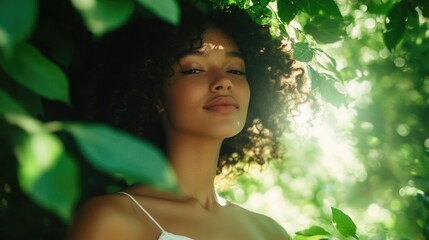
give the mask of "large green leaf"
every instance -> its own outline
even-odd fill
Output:
[[[332,43],[341,40],[346,34],[343,22],[337,19],[333,19],[328,17],[320,16],[316,16],[308,23],[304,26],[304,30],[309,34],[314,37],[315,40],[322,43]]]
[[[278,14],[280,18],[283,22],[290,23],[295,17],[299,10],[290,0],[278,0],[277,3]]]
[[[180,9],[178,4],[176,0],[159,0],[155,1],[151,0],[137,0],[137,2],[160,18],[174,25],[178,25],[180,20]]]
[[[162,153],[156,148],[148,143],[138,139],[130,135],[108,127],[103,125],[91,124],[68,124],[66,128],[75,138],[82,152],[88,160],[91,163],[97,168],[108,173],[123,177],[133,182],[141,182],[157,188],[172,190],[176,190],[175,179],[172,169],[169,166]]]
[[[6,59],[12,54],[13,48],[15,44],[24,40],[30,35],[34,27],[36,19],[37,11],[37,0],[0,0],[0,48],[5,54]]]
[[[342,15],[340,11],[338,6],[334,0],[315,1],[313,0],[298,0],[293,3],[301,10],[307,13],[310,17],[309,21],[304,26],[305,32],[313,36],[315,40],[324,43],[332,43],[342,39],[342,38],[346,33],[344,29],[345,23]]]
[[[393,6],[393,7],[389,12],[387,16],[386,23],[386,31],[383,36],[386,47],[390,50],[394,49],[395,47],[400,41],[404,33],[407,19],[407,6],[405,2],[401,1]]]
[[[314,55],[313,51],[306,43],[302,42],[298,42],[298,43],[293,44],[293,58],[296,60],[303,62],[308,62],[312,60]]]
[[[84,21],[87,28],[95,35],[100,36],[108,32],[118,28],[122,26],[128,19],[132,13],[134,9],[133,1],[131,0],[70,0],[74,6],[80,13]]]
[[[4,70],[20,84],[48,99],[59,100],[69,104],[69,90],[67,77],[59,67],[44,56],[35,48],[28,44],[22,43],[18,45],[10,59],[0,58],[0,63]]]
[[[357,227],[349,216],[340,210],[332,207],[331,209],[332,211],[332,220],[336,228],[343,236],[348,237],[352,237],[357,238],[356,233]]]
[[[17,149],[17,157],[20,163],[18,171],[19,175],[19,182],[22,188],[35,202],[57,214],[65,221],[70,219],[74,205],[79,197],[78,178],[78,172],[75,163],[64,151],[63,145],[59,139],[51,134],[43,132],[39,132],[34,134],[29,135]]]
[[[6,92],[1,89],[0,90],[0,103],[1,101],[0,108],[0,115],[7,114],[7,113],[22,114],[26,114],[26,112],[23,107],[21,107],[19,103],[18,103]]]
[[[325,0],[321,1],[307,0],[297,0],[299,1],[295,1],[295,2],[299,7],[305,11],[311,16],[323,16],[327,18],[341,20],[342,22],[342,18],[343,18],[338,6],[334,0]]]

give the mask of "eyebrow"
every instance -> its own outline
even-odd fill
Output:
[[[203,56],[207,55],[206,52],[199,51],[197,50],[190,49],[188,50],[183,51],[178,54],[178,59],[180,59],[186,56]],[[225,53],[225,55],[228,57],[233,57],[240,58],[244,60],[243,54],[241,52],[237,51],[230,51]]]
[[[229,51],[231,52],[227,52],[226,55],[229,57],[236,57],[244,59],[243,54],[241,52],[237,51]]]

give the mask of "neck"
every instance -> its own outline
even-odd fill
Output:
[[[217,197],[214,186],[214,179],[216,175],[217,164],[222,140],[217,139],[189,137],[190,136],[179,136],[175,135],[169,137],[168,152],[167,156],[174,170],[177,177],[178,185],[183,196],[197,201],[203,208],[210,209],[219,205],[218,197]]]

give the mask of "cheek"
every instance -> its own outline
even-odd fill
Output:
[[[170,120],[174,122],[187,121],[192,112],[193,112],[199,107],[198,103],[200,98],[199,92],[189,87],[177,85],[165,91],[164,103],[164,107],[167,115]]]
[[[186,96],[183,96],[179,94],[176,93],[178,92],[173,92],[171,93],[167,93],[168,95],[167,94],[164,101],[164,105],[167,115],[176,115],[184,110],[186,110]]]
[[[242,98],[245,103],[246,111],[247,112],[250,99],[251,96],[250,91],[250,87],[248,83],[249,82],[245,82],[242,87],[242,91],[241,92]]]

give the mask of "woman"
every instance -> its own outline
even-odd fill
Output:
[[[106,121],[117,127],[146,139],[163,149],[177,177],[180,194],[159,191],[143,185],[135,185],[119,193],[95,197],[84,204],[77,215],[69,235],[70,239],[215,239],[289,239],[286,231],[271,218],[251,211],[220,198],[216,193],[214,183],[215,176],[224,172],[242,172],[251,163],[263,165],[267,160],[281,158],[281,148],[277,142],[285,127],[286,117],[292,104],[305,99],[304,84],[300,71],[293,69],[290,57],[281,47],[280,41],[271,39],[268,28],[255,24],[247,13],[234,7],[215,11],[210,14],[203,14],[196,10],[183,7],[181,26],[177,28],[155,20],[134,20],[118,33],[105,40],[103,59],[108,59],[111,66],[103,64],[101,73],[96,77],[106,83],[108,79],[116,79],[110,105],[105,103],[106,108],[100,109],[96,119]],[[117,110],[110,115],[112,107]]]

